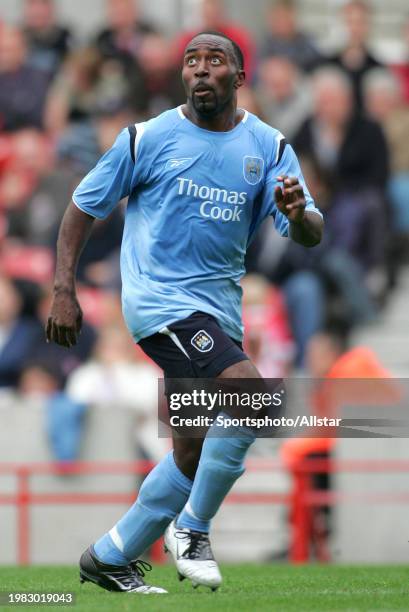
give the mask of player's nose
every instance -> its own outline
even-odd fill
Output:
[[[195,76],[199,78],[205,76],[209,74],[209,72],[205,60],[201,60],[197,65],[195,72]]]

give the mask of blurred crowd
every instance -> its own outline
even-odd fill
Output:
[[[59,20],[54,0],[21,0],[21,20],[16,25],[0,24],[0,386],[17,390],[27,397],[40,396],[51,400],[54,412],[80,422],[85,404],[109,401],[135,409],[139,422],[150,428],[147,409],[157,398],[136,382],[159,374],[131,342],[123,325],[120,309],[119,255],[125,202],[105,221],[98,221],[80,262],[78,274],[80,299],[86,319],[78,346],[70,350],[45,344],[43,330],[48,308],[58,226],[75,186],[110,146],[122,127],[151,117],[186,100],[179,72],[185,44],[196,32],[181,32],[173,39],[145,19],[136,0],[106,0],[106,27],[85,42]],[[239,104],[282,132],[299,157],[310,190],[326,219],[325,239],[319,247],[309,250],[277,236],[267,220],[248,254],[244,314],[247,333],[246,349],[265,377],[285,376],[295,368],[308,370],[308,349],[315,337],[335,324],[346,336],[354,327],[374,321],[399,281],[399,267],[408,259],[409,203],[409,24],[402,21],[401,37],[407,43],[407,60],[398,65],[387,65],[372,53],[369,42],[373,15],[370,2],[359,0],[346,1],[339,10],[346,34],[343,46],[335,53],[325,54],[301,26],[295,0],[272,1],[264,20],[265,29],[256,40],[244,24],[230,18],[221,0],[200,0],[199,7],[201,24],[198,30],[218,30],[233,38],[243,50],[248,85],[239,92]],[[77,439],[55,442],[55,453],[61,458],[75,456]],[[143,435],[138,443],[143,453],[154,452],[144,448]]]

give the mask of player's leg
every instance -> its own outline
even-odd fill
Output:
[[[200,459],[194,482],[187,504],[177,520],[177,526],[188,528],[198,531],[208,533],[210,528],[210,522],[217,512],[223,500],[235,482],[244,472],[243,461],[248,449],[255,439],[255,432],[247,427],[227,427],[219,418],[210,429],[204,442]],[[250,361],[246,360],[232,365],[222,372],[217,378],[222,379],[261,379],[261,375]],[[221,412],[220,416],[226,418]]]
[[[234,483],[244,472],[243,462],[248,449],[255,439],[255,433],[248,427],[228,427],[218,419],[210,429],[204,441],[200,459],[190,496],[176,522],[172,522],[166,533],[165,539],[166,545],[173,553],[180,578],[189,578],[195,586],[202,585],[209,586],[214,590],[220,585],[222,578],[212,552],[208,535],[211,522]],[[244,379],[262,378],[252,363],[246,359],[225,369],[217,378]],[[224,420],[229,417],[221,413]]]
[[[208,537],[210,521],[217,511],[230,488],[243,472],[243,457],[254,439],[253,431],[247,429],[230,431],[225,428],[214,425],[206,436],[192,490],[187,503],[177,520],[172,522],[165,535],[165,543],[175,560],[180,577],[189,577],[193,584],[203,584],[217,589],[221,581],[220,573],[212,553]],[[229,338],[214,319],[202,313],[196,313],[187,320],[171,327],[171,331],[177,333],[178,340],[195,365],[199,378],[234,378],[238,379],[261,378],[259,373],[244,353],[239,343]]]
[[[131,507],[109,532],[105,534],[83,554],[80,562],[81,578],[92,581],[109,590],[134,591],[146,592],[143,580],[143,568],[141,573],[137,564],[134,568],[132,562],[136,559],[164,533],[165,529],[186,503],[193,482],[183,474],[176,465],[172,450],[148,475],[140,488],[136,502]],[[164,592],[153,587],[149,586],[149,592]]]
[[[140,584],[141,592],[147,592],[141,587],[145,586],[137,566],[133,568],[131,562],[136,559],[163,534],[166,528],[172,520],[183,508],[188,498],[192,484],[189,474],[194,475],[199,458],[202,441],[180,440],[176,445],[177,462],[173,451],[169,452],[165,457],[148,475],[141,486],[136,502],[118,522],[92,546],[85,552],[80,561],[81,575],[83,579],[92,581],[109,590],[137,591],[137,584]],[[173,377],[194,376],[189,359],[180,351],[168,337],[156,334],[142,343],[142,349],[164,369],[168,370]],[[149,592],[160,592],[152,586]]]

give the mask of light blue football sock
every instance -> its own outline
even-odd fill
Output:
[[[95,543],[94,548],[96,556],[104,563],[116,565],[125,565],[137,558],[162,535],[169,524],[185,505],[191,491],[192,481],[183,474],[176,465],[172,451],[148,474],[141,487],[136,502],[118,522],[113,528]]]
[[[224,426],[214,423],[210,429],[203,444],[200,461],[189,498],[183,510],[177,520],[177,527],[186,528],[196,531],[208,533],[211,519],[214,517],[227,494],[235,482],[244,472],[243,460],[250,446],[255,440],[255,434],[251,429],[243,427],[230,427],[226,429]],[[221,414],[225,419],[227,415]]]

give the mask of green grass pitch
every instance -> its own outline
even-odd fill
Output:
[[[79,584],[77,567],[0,567],[0,591],[29,592],[42,592],[71,591],[76,594],[76,604],[71,606],[31,605],[23,608],[34,610],[65,610],[73,612],[115,612],[119,611],[190,612],[289,611],[305,612],[361,611],[384,610],[409,610],[409,566],[300,566],[247,564],[222,566],[224,581],[218,592],[213,593],[203,587],[194,590],[187,580],[181,583],[176,578],[174,566],[157,567],[148,575],[149,581],[170,591],[168,595],[146,596],[140,595],[109,593],[89,583]],[[24,606],[0,606],[0,612],[23,607]]]

